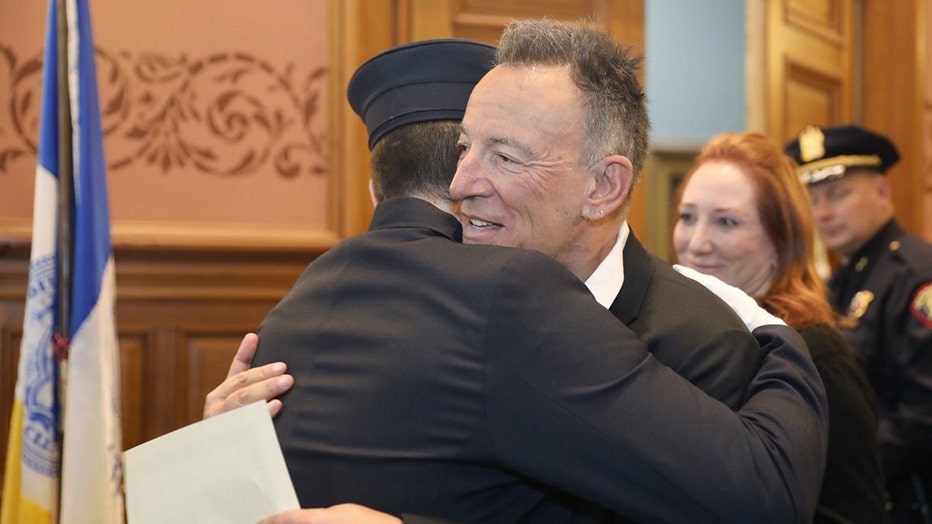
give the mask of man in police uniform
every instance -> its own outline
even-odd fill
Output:
[[[830,298],[841,318],[841,327],[849,342],[861,352],[880,404],[879,442],[890,497],[891,523],[908,522],[932,523],[932,510],[929,505],[932,482],[932,245],[900,228],[894,218],[890,184],[886,171],[900,159],[897,149],[886,137],[854,125],[832,127],[808,127],[785,149],[799,164],[800,179],[809,187],[814,219],[823,243],[840,259],[840,265],[829,280]]]

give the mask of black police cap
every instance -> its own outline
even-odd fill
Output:
[[[827,127],[809,126],[800,133],[797,138],[786,145],[785,150],[799,165],[800,180],[807,185],[840,177],[852,168],[867,168],[883,174],[899,160],[899,154],[893,143],[886,137],[856,125],[846,125]]]
[[[359,67],[349,82],[347,96],[351,107],[364,121],[368,131],[370,151],[381,137],[398,127],[420,122],[442,120],[462,120],[468,98],[474,86],[493,67],[495,47],[474,41],[455,39],[437,39],[416,42],[395,47],[372,58]]]

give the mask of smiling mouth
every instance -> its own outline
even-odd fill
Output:
[[[689,266],[698,271],[702,273],[707,273],[705,274],[711,273],[718,269],[718,265],[701,264],[694,262],[690,262]]]
[[[834,226],[829,227],[818,228],[820,234],[824,237],[831,237],[835,236],[841,232],[842,228]]]
[[[503,225],[476,218],[463,218],[463,241],[469,243],[492,244],[500,243],[495,239],[503,229]]]
[[[485,229],[499,226],[501,225],[489,222],[474,218],[469,218],[468,223],[472,226],[481,229]]]

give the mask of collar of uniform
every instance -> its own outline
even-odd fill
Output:
[[[889,244],[894,240],[900,236],[901,230],[895,219],[891,219],[856,253],[848,260],[846,267],[850,270],[858,272],[862,271],[866,265],[875,260],[889,249]],[[856,269],[859,263],[861,264],[860,270]],[[866,262],[860,262],[864,258]]]
[[[426,201],[415,197],[397,197],[382,201],[376,206],[369,230],[389,229],[407,227],[423,228],[432,230],[454,241],[462,242],[462,226],[457,218]]]
[[[625,276],[624,271],[623,255],[624,247],[630,231],[629,225],[625,221],[622,225],[613,248],[589,277],[585,283],[598,302],[606,308],[610,308],[623,286]]]

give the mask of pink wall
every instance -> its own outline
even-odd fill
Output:
[[[326,0],[277,0],[271,3],[248,0],[90,0],[96,50],[113,222],[234,224],[239,223],[320,227],[326,222],[328,200],[327,89],[327,25]],[[41,71],[36,67],[42,57],[47,1],[11,2],[0,2],[0,219],[31,218]]]

